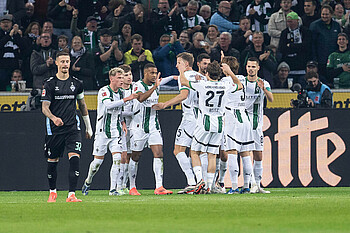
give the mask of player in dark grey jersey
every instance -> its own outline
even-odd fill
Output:
[[[50,189],[50,194],[48,202],[56,202],[57,195],[56,191],[57,165],[60,157],[62,157],[65,149],[68,153],[70,166],[69,171],[69,193],[66,202],[82,202],[75,195],[75,191],[79,175],[79,162],[82,144],[81,144],[80,121],[76,111],[76,103],[77,101],[86,127],[86,137],[90,139],[93,134],[86,104],[84,98],[83,86],[82,82],[74,77],[69,75],[70,57],[68,53],[64,52],[59,52],[56,56],[56,64],[59,72],[54,77],[50,77],[44,84],[42,95],[42,111],[46,118],[45,156],[47,157],[48,164],[47,171]]]

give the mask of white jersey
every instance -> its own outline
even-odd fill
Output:
[[[125,102],[123,110],[123,112],[131,113],[133,110],[133,104],[135,100],[133,100]],[[127,97],[129,97],[132,93],[133,88],[133,84],[131,84],[129,88],[130,89],[124,89],[124,98]],[[123,118],[126,124],[127,128],[129,128],[132,118],[132,116],[127,116],[123,115]]]
[[[239,79],[243,86],[243,88],[234,92],[230,92],[229,91],[228,96],[226,99],[225,106],[230,109],[227,110],[236,109],[246,110],[245,109],[245,77],[241,75],[237,75],[235,76]],[[224,77],[220,80],[229,83],[234,83],[231,77],[229,76],[225,77]]]
[[[146,100],[141,103],[137,100],[134,101],[133,106],[133,111],[134,115],[130,125],[130,129],[142,128],[146,134],[153,130],[160,130],[157,111],[151,108],[153,105],[158,103],[159,91],[158,87]],[[133,93],[144,93],[153,87],[153,84],[149,86],[140,80],[136,82],[133,88]]]
[[[191,120],[195,121],[198,115],[198,93],[192,89],[189,88],[181,85],[180,78],[178,78],[178,82],[179,90],[180,91],[184,89],[189,91],[188,96],[186,99],[182,101],[182,112],[183,118],[186,118],[187,120]],[[201,74],[200,73],[193,70],[189,70],[184,72],[184,75],[188,81],[196,81],[196,77],[199,76],[202,80],[206,80],[206,77]]]
[[[223,119],[225,108],[224,102],[229,92],[235,92],[239,86],[233,83],[228,83],[224,81],[205,81],[201,80],[196,82],[190,82],[191,88],[195,90],[199,93],[199,109],[200,113],[197,119],[197,127],[203,127],[205,131],[212,132],[216,132],[221,133],[223,128]]]
[[[121,118],[122,106],[110,109],[108,109],[103,102],[108,99],[114,101],[122,100],[124,93],[120,88],[116,93],[111,89],[109,85],[108,85],[101,88],[98,93],[97,119],[96,124],[96,130],[95,135],[99,135],[104,134],[108,138],[117,137],[121,135],[121,124],[120,122]]]
[[[263,111],[264,99],[265,95],[263,90],[259,87],[257,81],[253,81],[253,82],[250,81],[246,78],[244,82],[245,83],[246,91],[246,101],[245,101],[247,112],[248,110],[249,117],[252,122],[253,130],[256,130],[257,128],[262,129],[263,123]],[[264,86],[268,91],[272,91],[270,85],[267,81],[263,80],[264,84]]]

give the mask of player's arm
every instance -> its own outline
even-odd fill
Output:
[[[137,98],[138,94],[134,93],[129,96],[117,101],[113,101],[109,98],[106,98],[102,100],[102,103],[107,107],[105,108],[110,109],[123,106],[125,103],[134,99]]]
[[[232,71],[229,66],[225,63],[222,63],[222,69],[224,72],[225,73],[230,76],[233,81],[237,86],[238,87],[237,90],[241,90],[243,87],[242,83],[240,81]]]
[[[169,77],[162,78],[161,83],[160,81],[160,85],[164,85],[168,83],[169,82],[174,79],[174,76],[167,76]]]
[[[77,99],[78,107],[82,115],[83,120],[86,127],[86,138],[91,139],[92,135],[93,135],[93,131],[91,126],[90,117],[89,119],[88,109],[84,99],[83,92],[77,96]]]
[[[271,102],[273,102],[273,95],[271,91],[270,87],[265,87],[264,81],[262,79],[258,78],[257,82],[259,87],[264,91],[265,96],[266,96],[268,101]]]
[[[159,103],[152,106],[152,108],[156,110],[160,110],[180,103],[187,98],[189,91],[188,89],[181,89],[179,94],[173,98],[163,103]]]
[[[160,73],[158,73],[157,78],[152,88],[147,91],[143,93],[141,92],[137,92],[138,94],[137,100],[141,103],[148,99],[151,95],[157,88],[160,85],[161,81],[160,77]]]
[[[42,104],[42,113],[51,120],[52,120],[55,125],[58,126],[63,126],[64,124],[61,118],[57,117],[54,115],[52,113],[49,108],[51,104],[51,102],[49,101],[43,101]]]

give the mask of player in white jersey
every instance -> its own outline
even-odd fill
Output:
[[[130,134],[132,154],[129,165],[130,195],[141,195],[136,188],[137,165],[143,150],[146,146],[150,147],[154,156],[153,165],[153,169],[155,176],[156,188],[153,192],[157,195],[172,194],[172,191],[167,190],[162,186],[163,178],[163,153],[162,149],[163,143],[160,126],[159,124],[157,111],[151,108],[153,105],[158,103],[159,93],[159,87],[163,82],[160,78],[160,73],[157,74],[157,68],[153,63],[145,64],[144,71],[144,78],[136,83],[133,88],[133,93],[138,93],[138,99],[134,101],[133,110],[134,114],[130,126]]]
[[[254,171],[255,178],[258,188],[256,192],[263,193],[270,193],[260,187],[260,184],[262,177],[263,170],[262,161],[263,141],[264,139],[262,127],[263,125],[263,111],[264,99],[265,95],[269,102],[273,102],[273,95],[271,91],[270,84],[266,81],[258,77],[257,75],[260,68],[258,59],[254,57],[248,59],[246,67],[247,73],[248,73],[245,84],[246,88],[246,101],[245,99],[246,106],[252,126],[253,133],[254,137],[255,146],[255,150],[253,151],[254,167],[253,171]]]
[[[242,85],[233,73],[227,64],[222,64],[222,69],[216,61],[215,61],[207,66],[207,74],[206,74],[208,81],[189,81],[184,77],[185,66],[182,64],[178,64],[178,68],[180,72],[180,78],[181,84],[195,90],[199,93],[199,112],[191,146],[191,155],[193,167],[198,182],[194,192],[199,193],[204,186],[204,182],[202,178],[201,164],[199,156],[202,151],[208,154],[208,186],[212,187],[216,165],[216,157],[219,153],[219,148],[221,144],[224,123],[223,121],[225,101],[228,92],[233,92],[242,89]],[[223,70],[231,76],[234,84],[217,81],[221,76],[221,69]]]
[[[110,84],[101,88],[98,93],[98,99],[97,116],[95,138],[93,151],[94,159],[90,164],[88,175],[82,188],[82,192],[84,195],[88,195],[92,179],[99,169],[104,159],[106,153],[108,148],[112,154],[113,161],[110,173],[111,182],[109,195],[120,195],[116,190],[117,178],[120,167],[120,163],[122,150],[122,129],[125,133],[127,131],[125,123],[122,119],[121,113],[123,104],[137,97],[137,93],[124,98],[121,88],[123,83],[124,73],[122,69],[118,68],[114,68],[109,71]]]
[[[196,183],[192,168],[190,159],[187,156],[185,152],[187,147],[191,146],[194,129],[194,125],[196,124],[196,119],[197,111],[198,110],[194,109],[193,102],[197,99],[197,95],[195,91],[185,86],[181,86],[180,80],[178,80],[179,84],[179,89],[180,93],[173,98],[163,103],[159,103],[153,106],[154,109],[159,110],[182,102],[182,120],[177,130],[174,149],[174,154],[180,166],[186,177],[188,185],[182,190],[177,193],[180,194],[189,194],[193,193]],[[194,59],[192,54],[185,52],[177,55],[177,65],[181,63],[185,66],[184,74],[187,80],[192,81],[199,79],[207,79],[202,75],[192,69]],[[200,66],[201,59],[196,63]],[[204,67],[202,66],[201,68],[206,70],[206,66]],[[209,61],[210,61],[210,57],[206,55]]]

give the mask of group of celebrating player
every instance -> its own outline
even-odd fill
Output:
[[[247,77],[236,75],[239,65],[235,57],[222,57],[221,65],[215,61],[211,63],[209,57],[199,55],[198,60],[199,72],[192,70],[194,59],[192,54],[184,52],[177,56],[177,68],[180,73],[179,77],[173,76],[161,79],[154,63],[146,64],[144,68],[144,78],[133,84],[130,66],[126,65],[111,69],[109,73],[110,84],[99,89],[95,138],[93,152],[94,158],[89,167],[88,175],[82,188],[82,194],[88,195],[93,178],[101,166],[108,148],[112,154],[112,164],[110,172],[110,188],[109,195],[141,195],[136,188],[138,162],[144,148],[149,146],[154,156],[153,167],[156,183],[154,193],[159,196],[174,193],[163,188],[163,141],[157,111],[176,104],[182,103],[182,120],[176,133],[174,152],[177,160],[187,179],[188,185],[178,194],[225,193],[224,179],[228,163],[232,187],[227,194],[259,192],[259,193],[269,193],[260,186],[262,171],[263,134],[262,130],[264,97],[273,102],[273,96],[268,82],[258,78],[259,60],[255,58],[249,58],[246,68],[248,73]],[[64,125],[55,118],[63,118],[57,110],[52,112],[52,106],[60,105],[60,102],[76,99],[84,104],[79,104],[87,130],[87,138],[92,136],[90,121],[87,113],[82,90],[75,91],[75,97],[63,97],[58,91],[57,83],[71,83],[71,92],[74,78],[67,74],[68,62],[60,64],[61,60],[70,59],[64,54],[56,58],[59,73],[44,84],[43,102],[46,106],[44,113],[47,117],[47,134],[45,144],[45,153],[48,158],[48,175],[50,187],[50,194],[48,202],[55,202],[57,197],[56,188],[56,180],[57,172],[52,164],[56,165],[63,152],[57,148],[67,147],[71,166],[69,175],[70,187],[67,202],[79,202],[74,193],[79,170],[77,161],[72,165],[71,158],[79,158],[80,152],[74,145],[81,145],[81,139],[65,137],[65,144],[52,143],[52,127],[56,130]],[[159,103],[159,87],[175,78],[178,79],[180,93],[165,103]],[[238,152],[242,159],[244,184],[241,190],[238,189]],[[249,186],[253,170],[256,184],[255,190],[250,190]],[[190,157],[184,151],[190,146]],[[251,152],[253,153],[254,165],[251,160]],[[129,178],[130,190],[126,187]],[[78,117],[77,124],[74,129],[79,129]]]

